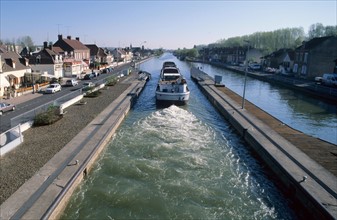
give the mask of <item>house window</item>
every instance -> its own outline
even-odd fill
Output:
[[[304,55],[304,63],[307,63],[308,55],[307,51]]]
[[[293,72],[296,73],[297,73],[298,69],[298,64],[294,64],[293,68]]]
[[[301,71],[301,75],[306,75],[306,71],[307,69],[306,65],[303,65]]]
[[[36,64],[40,64],[41,62],[41,56],[39,54],[36,58]]]

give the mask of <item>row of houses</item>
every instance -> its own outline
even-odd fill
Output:
[[[17,90],[28,87],[37,83],[47,82],[54,78],[72,77],[76,78],[80,78],[83,73],[90,69],[98,69],[112,66],[114,62],[127,62],[140,56],[141,52],[145,48],[132,48],[131,44],[129,48],[123,48],[103,49],[94,44],[83,44],[79,38],[72,39],[70,35],[65,38],[61,35],[58,35],[58,40],[53,44],[44,41],[43,47],[36,51],[32,52],[25,48],[19,54],[7,48],[3,45],[0,48],[0,97],[6,97],[15,96]]]
[[[296,77],[311,80],[318,76],[321,76],[325,73],[337,73],[337,36],[327,36],[325,37],[314,38],[308,41],[304,41],[301,45],[294,49],[287,48],[283,48],[264,56],[262,51],[254,48],[241,47],[231,48],[205,48],[200,51],[201,59],[213,62],[219,62],[231,65],[237,65],[242,64],[247,60],[250,62],[260,63],[263,69],[274,69],[282,74]]]
[[[325,73],[337,73],[337,37],[329,36],[325,37],[315,38],[309,41],[304,41],[300,46],[295,49],[281,49],[261,58],[261,61],[264,67],[269,67],[277,69],[283,74],[293,76],[298,78],[302,78],[312,80],[316,77],[321,76]]]

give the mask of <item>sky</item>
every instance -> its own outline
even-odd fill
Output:
[[[302,27],[307,34],[311,24],[321,23],[325,26],[332,25],[337,25],[337,0],[287,0],[262,0],[258,1],[250,0],[219,0],[215,1],[199,0],[176,1],[151,0],[147,1],[83,0],[60,0],[56,1],[48,0],[0,0],[0,39],[4,41],[8,40],[12,42],[21,37],[30,36],[35,45],[43,45],[44,41],[56,43],[59,35],[75,37],[79,37],[81,42],[85,44],[95,44],[100,47],[127,47],[131,45],[135,47],[143,46],[150,49],[162,48],[166,49],[191,48],[195,45],[206,45],[224,39],[252,34],[256,32],[274,31],[278,29]]]

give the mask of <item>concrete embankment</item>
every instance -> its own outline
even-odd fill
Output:
[[[215,86],[214,80],[205,73],[195,68],[191,68],[191,77],[198,85],[209,100],[232,125],[242,137],[252,148],[270,169],[275,175],[276,182],[279,183],[286,195],[292,201],[294,205],[301,208],[295,209],[302,218],[308,217],[312,219],[337,219],[337,178],[329,169],[336,171],[336,156],[332,155],[337,151],[337,145],[330,144],[318,139],[315,139],[284,125],[257,107],[249,109],[249,105],[254,105],[246,101],[244,110],[238,101],[231,98],[234,96],[228,88]],[[312,158],[302,151],[298,140],[284,137],[279,133],[301,137],[302,141],[317,146],[316,153],[321,154],[321,151],[326,150],[327,157],[331,158],[331,163],[325,164],[324,168],[320,163],[321,158]],[[278,129],[274,129],[273,124],[283,128],[282,132]],[[323,149],[318,147],[323,146]]]
[[[93,164],[107,144],[118,127],[126,116],[132,105],[139,95],[146,84],[146,80],[143,76],[140,81],[137,73],[133,76],[126,79],[130,85],[127,89],[104,110],[66,145],[30,179],[25,183],[8,199],[0,206],[0,219],[57,219],[64,209],[72,193],[83,178],[89,171]]]

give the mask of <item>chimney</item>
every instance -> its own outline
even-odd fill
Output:
[[[53,50],[53,45],[50,41],[49,48],[51,50]]]
[[[71,35],[67,36],[67,39],[71,40],[71,36],[69,36]]]
[[[77,39],[75,40],[80,41],[80,38],[78,37],[75,38]]]
[[[45,41],[44,44],[44,48],[45,50],[48,46],[48,42]]]
[[[62,40],[63,36],[62,38],[62,35],[58,35],[58,40]]]

